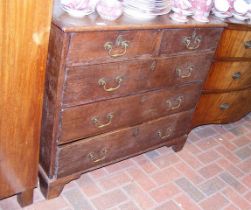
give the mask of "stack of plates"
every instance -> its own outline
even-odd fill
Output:
[[[124,9],[124,13],[133,17],[137,19],[148,19],[153,18],[159,15],[163,15],[168,13],[171,9],[171,0],[136,0],[138,1],[132,0],[125,0],[123,1]]]

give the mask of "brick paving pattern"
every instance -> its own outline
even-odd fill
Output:
[[[61,195],[57,198],[49,200],[44,199],[39,189],[35,189],[34,198],[34,204],[23,209],[28,210],[136,210],[247,210],[251,210],[251,113],[237,122],[224,125],[206,125],[195,128],[190,134],[187,142],[183,150],[177,153],[173,152],[171,148],[163,147],[127,160],[84,174],[78,179],[73,181],[66,185]],[[0,210],[16,210],[21,209],[16,200],[15,196],[0,201]]]

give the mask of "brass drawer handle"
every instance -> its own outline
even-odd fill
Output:
[[[111,43],[113,42],[106,42],[104,45],[104,49],[107,50],[110,57],[115,58],[120,57],[126,54],[127,50],[127,49],[129,46],[129,41],[123,40],[122,36],[120,36],[122,35],[118,36],[115,42],[115,44]],[[120,53],[113,53],[114,45],[115,45],[115,48],[121,47],[124,50]]]
[[[233,80],[237,80],[240,79],[241,75],[241,72],[235,72],[234,74],[233,72],[232,78]]]
[[[251,39],[250,41],[246,41],[244,44],[245,48],[247,49],[251,49]]]
[[[98,128],[102,128],[106,127],[112,123],[113,115],[112,113],[108,113],[106,117],[108,122],[104,124],[101,124],[101,123],[98,117],[93,117],[92,120],[93,124]]]
[[[183,101],[183,96],[180,96],[176,98],[173,100],[169,99],[165,102],[168,104],[169,109],[174,110],[180,108]]]
[[[170,137],[173,131],[171,128],[167,128],[165,134],[161,133],[163,132],[159,130],[158,132],[157,130],[157,135],[163,140],[164,140]]]
[[[186,47],[189,50],[194,50],[200,47],[201,41],[202,41],[202,37],[200,35],[196,35],[196,34],[195,30],[192,35],[188,37],[184,37],[182,42]]]
[[[114,91],[120,88],[121,82],[123,81],[122,77],[118,76],[119,77],[116,77],[115,81],[116,81],[118,85],[115,87],[107,88],[106,86],[107,82],[106,82],[105,78],[103,78],[99,79],[98,84],[100,86],[102,86],[105,91],[110,92]]]
[[[230,108],[230,104],[226,103],[224,103],[219,106],[219,107],[222,111],[226,110]]]
[[[105,160],[107,153],[107,149],[105,148],[103,148],[96,156],[94,152],[90,152],[88,155],[89,159],[93,161],[91,162],[98,163],[96,162],[101,162],[101,161]]]
[[[185,69],[183,70],[179,68],[176,69],[176,74],[177,72],[178,77],[182,78],[182,79],[191,77],[192,73],[192,72],[194,68],[192,65],[190,65]]]

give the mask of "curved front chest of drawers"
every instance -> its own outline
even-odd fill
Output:
[[[51,32],[46,79],[46,89],[44,101],[40,159],[40,178],[41,188],[47,199],[57,196],[61,191],[64,184],[86,172],[165,145],[172,146],[175,151],[182,149],[190,130],[193,112],[200,93],[202,84],[208,72],[223,27],[221,23],[175,25],[165,16],[148,23],[130,23],[122,18],[119,23],[114,23],[109,26],[95,26],[95,22],[74,22],[77,26],[71,27],[73,19],[63,16],[62,11],[58,10],[55,14]]]
[[[199,125],[213,123],[226,123],[233,122],[240,119],[251,111],[251,72],[250,74],[251,66],[251,29],[250,25],[246,25],[229,23],[228,27],[224,30],[216,52],[216,56],[204,85],[203,89],[203,93],[197,105],[193,120],[193,125],[194,127]]]

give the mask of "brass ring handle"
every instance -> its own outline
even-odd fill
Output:
[[[105,91],[110,92],[114,91],[120,88],[121,82],[123,81],[122,77],[118,76],[115,80],[118,84],[116,87],[108,88],[106,86],[107,82],[106,82],[105,78],[103,78],[99,79],[98,84],[100,86],[102,86]]]
[[[157,131],[158,136],[163,140],[169,138],[170,137],[172,133],[172,129],[171,128],[167,128],[169,129],[166,129],[166,132],[163,136],[162,131],[158,130],[160,131]]]
[[[97,157],[94,153],[95,152],[90,152],[88,155],[89,159],[91,160],[95,163],[100,162],[104,160],[105,160],[107,153],[107,149],[106,148],[102,149],[99,153],[99,154],[97,155],[101,157]]]
[[[188,37],[184,37],[182,43],[183,41],[183,43],[189,51],[190,50],[194,50],[199,48],[202,40],[202,37],[200,35],[196,35],[196,34],[195,30],[192,35]]]
[[[104,45],[104,49],[108,51],[108,55],[113,58],[121,57],[122,56],[126,54],[127,50],[127,49],[129,46],[129,42],[125,40],[124,41],[121,35],[119,36],[118,36],[115,42],[115,44],[114,44],[111,42],[106,42]],[[120,53],[114,53],[113,55],[113,48],[114,50],[113,46],[115,45],[115,48],[121,47],[124,50]]]
[[[172,101],[170,99],[165,102],[168,104],[169,109],[174,110],[180,108],[183,100],[183,98],[184,97],[180,96],[176,98],[174,103],[172,103]],[[175,102],[177,102],[177,106],[176,103]]]
[[[98,118],[99,117],[93,117],[92,120],[93,124],[98,128],[102,128],[106,127],[112,123],[113,115],[112,113],[108,113],[107,116],[107,120],[108,122],[104,124],[101,124]]]
[[[226,103],[224,103],[219,106],[219,107],[222,111],[226,110],[230,108],[230,104]]]
[[[250,41],[246,41],[244,44],[245,48],[247,49],[251,49],[251,39]]]
[[[192,74],[193,68],[195,67],[191,66],[188,66],[186,70],[186,71],[179,68],[176,69],[176,73],[179,75],[177,76],[183,79],[185,78],[189,78]]]
[[[233,80],[237,80],[240,79],[241,75],[241,72],[235,72],[234,74],[233,72],[232,78]]]

